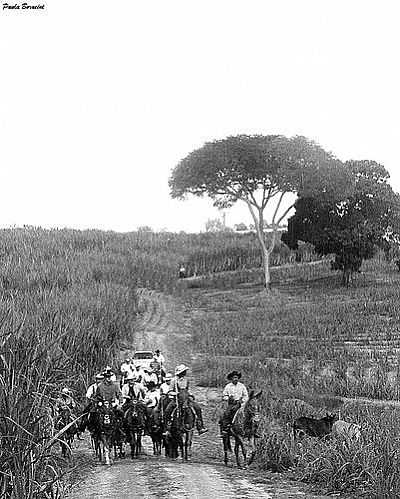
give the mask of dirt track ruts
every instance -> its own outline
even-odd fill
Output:
[[[91,461],[92,466],[83,475],[80,483],[76,484],[68,497],[72,499],[101,498],[113,499],[132,498],[168,498],[172,499],[191,498],[285,498],[289,499],[301,497],[307,499],[324,497],[307,493],[302,485],[284,479],[279,475],[259,472],[255,469],[240,470],[233,466],[227,467],[223,466],[221,443],[217,436],[217,431],[212,417],[215,410],[215,401],[220,391],[197,386],[192,378],[192,390],[198,401],[202,404],[206,423],[211,430],[202,437],[195,435],[191,462],[172,461],[162,457],[157,458],[151,455],[151,443],[149,437],[145,437],[144,444],[145,454],[138,460],[133,461],[129,458],[116,460],[110,467],[96,463],[88,446],[87,439],[74,451],[80,457]],[[166,358],[168,370],[172,370],[175,365],[182,362],[189,363],[193,354],[190,339],[190,317],[179,302],[172,297],[146,290],[140,290],[139,295],[142,312],[135,337],[135,344],[121,352],[121,357],[137,349],[154,349],[159,346]]]

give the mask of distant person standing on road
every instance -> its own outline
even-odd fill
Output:
[[[184,265],[182,264],[181,263],[179,270],[179,278],[186,278],[186,269]]]
[[[159,363],[161,367],[164,367],[165,359],[165,358],[161,352],[160,353],[160,349],[156,349],[154,355],[154,359]]]

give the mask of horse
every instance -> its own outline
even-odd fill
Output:
[[[131,450],[131,459],[138,458],[142,448],[141,441],[146,425],[146,417],[145,410],[136,399],[132,399],[128,406],[124,412],[124,426],[127,436],[127,440],[130,444]]]
[[[117,423],[117,419],[113,408],[108,401],[104,401],[101,405],[99,403],[96,410],[90,413],[89,423],[88,427],[91,432],[94,443],[96,456],[98,457],[100,462],[102,462],[104,457],[105,464],[111,465],[111,450],[113,446],[113,437]]]
[[[163,442],[163,435],[164,427],[163,416],[162,412],[157,405],[151,412],[148,418],[148,425],[150,436],[152,440],[153,446],[153,455],[161,455],[162,444]]]
[[[115,411],[116,415],[115,425],[113,429],[112,438],[112,444],[114,451],[114,458],[116,459],[118,454],[118,458],[125,458],[125,450],[126,434],[124,426],[123,412],[119,409]]]
[[[190,397],[187,390],[180,390],[177,397],[177,404],[171,414],[171,421],[169,435],[167,439],[168,451],[169,458],[177,458],[180,450],[181,452],[182,459],[187,460],[191,460],[191,450],[196,417],[195,413],[190,404]]]
[[[235,441],[234,449],[237,466],[241,467],[240,449],[243,457],[243,466],[245,467],[250,464],[254,458],[255,450],[255,443],[257,426],[259,421],[259,398],[263,391],[255,392],[251,390],[248,400],[243,408],[239,408],[233,418],[232,423],[228,431],[223,436],[224,461],[226,466],[228,463],[228,452],[232,451],[230,437],[232,436]],[[245,444],[249,444],[251,449],[249,457]]]
[[[62,456],[70,460],[72,457],[72,445],[75,435],[78,431],[75,419],[70,408],[66,405],[60,407],[58,411],[58,418],[56,426],[57,431],[62,431],[59,438]]]

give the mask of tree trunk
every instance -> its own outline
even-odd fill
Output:
[[[264,271],[265,287],[267,290],[271,290],[270,277],[269,258],[269,254],[268,250],[267,250],[264,245],[263,252],[263,261]]]
[[[350,268],[345,266],[343,270],[342,279],[342,285],[348,287],[349,287],[351,276],[351,270]]]

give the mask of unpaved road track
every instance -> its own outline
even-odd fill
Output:
[[[194,437],[192,461],[185,462],[152,456],[150,437],[145,437],[144,442],[145,455],[134,461],[129,458],[116,460],[110,467],[96,463],[86,440],[75,451],[80,462],[84,459],[93,463],[68,496],[69,499],[105,498],[110,499],[135,498],[167,498],[172,499],[195,498],[251,498],[290,499],[294,498],[321,499],[326,496],[318,496],[306,492],[303,486],[284,479],[279,475],[258,472],[252,469],[240,470],[233,466],[225,467],[222,463],[221,441],[217,438],[215,423],[211,421],[215,408],[215,401],[219,396],[219,391],[194,386],[196,380],[192,380],[192,390],[198,401],[202,404],[206,423],[210,428],[209,434]],[[124,356],[135,349],[154,349],[159,347],[165,355],[169,371],[179,362],[190,363],[192,355],[190,340],[190,318],[177,301],[170,297],[158,293],[140,290],[140,303],[143,313],[134,345],[120,354]]]

